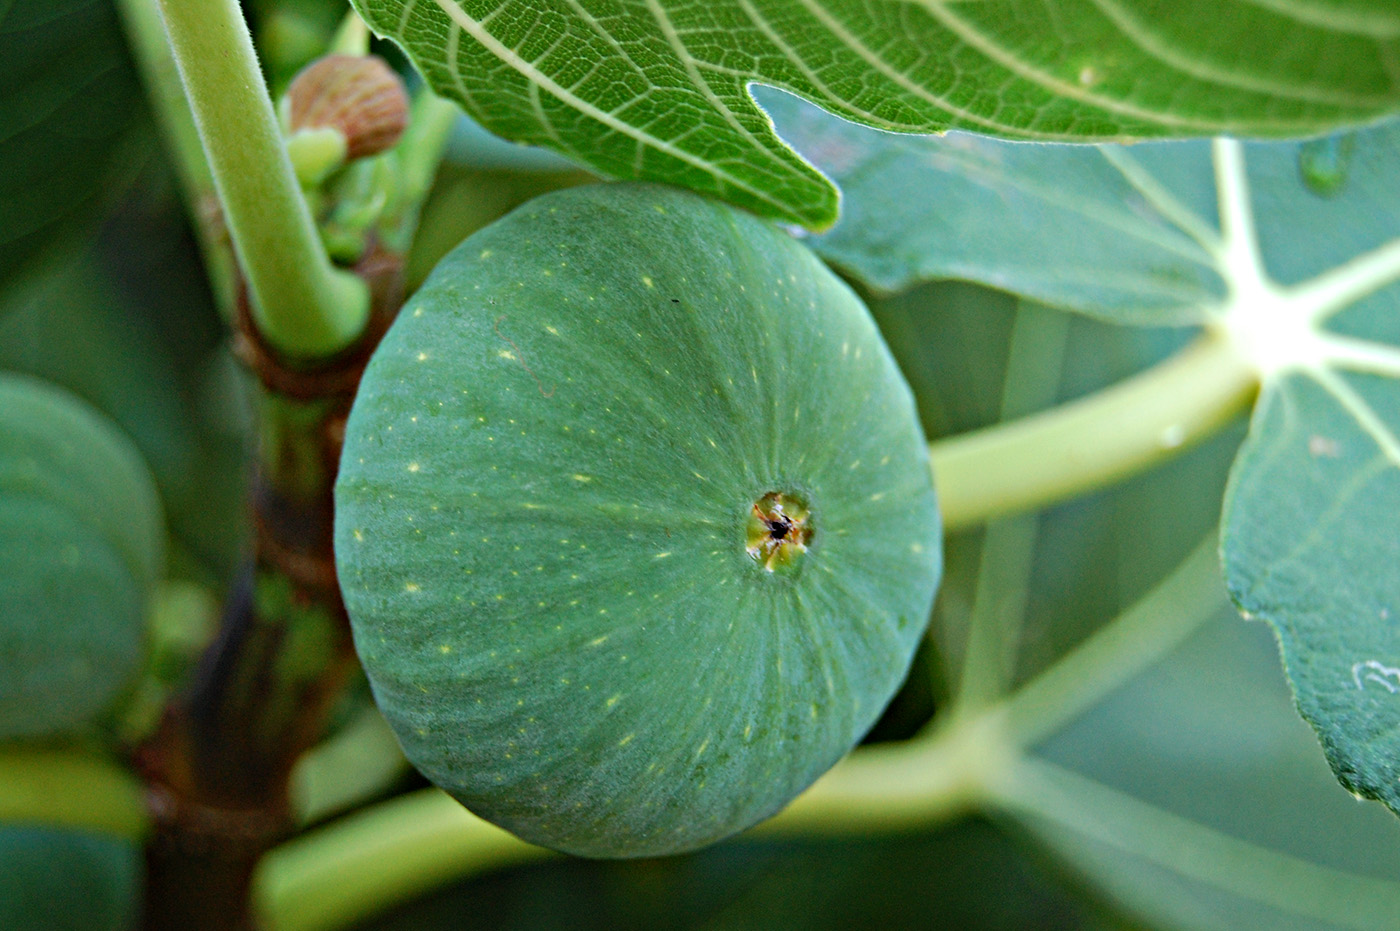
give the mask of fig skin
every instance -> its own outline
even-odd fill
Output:
[[[400,316],[369,365],[349,421],[337,492],[336,557],[356,644],[378,701],[413,764],[475,813],[535,843],[588,857],[654,856],[694,849],[735,833],[778,811],[858,742],[902,682],[927,621],[939,575],[940,529],[927,452],[910,393],[859,299],[801,245],[764,221],[689,193],[645,183],[567,189],[538,199],[465,241],[441,263]]]

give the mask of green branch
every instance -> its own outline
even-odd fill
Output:
[[[503,830],[478,819],[452,799],[437,790],[422,790],[375,806],[280,846],[263,859],[254,882],[255,910],[264,931],[327,931],[350,926],[365,918],[474,871],[514,864],[550,855],[549,851],[524,843]]]
[[[368,318],[369,296],[364,281],[331,265],[293,171],[237,0],[159,0],[168,37],[210,167],[229,231],[250,291],[253,317],[260,332],[279,350],[296,357],[328,356],[346,347],[360,335]]]
[[[1095,394],[1027,418],[931,443],[932,463],[946,530],[957,530],[1001,516],[1037,509],[1106,485],[1166,459],[1205,438],[1245,408],[1257,392],[1258,380],[1252,368],[1223,337],[1207,335],[1175,356],[1131,378]]]
[[[354,807],[384,792],[410,769],[392,732],[377,708],[370,705],[331,737],[302,755],[293,771],[290,784],[291,800],[299,821],[303,824],[313,823]]]
[[[752,829],[755,835],[775,834],[780,836],[853,835],[882,831],[901,832],[950,820],[983,808],[1004,774],[1015,765],[1020,752],[1008,738],[1001,710],[995,707],[978,714],[939,722],[914,739],[899,743],[860,747],[774,817]]]
[[[379,912],[470,874],[554,855],[550,851],[530,845],[473,815],[446,794],[432,788],[399,797],[347,817],[280,846],[265,858],[254,883],[258,915],[266,931],[327,931],[352,926]],[[933,738],[894,746],[862,749],[831,771],[780,814],[754,830],[763,834],[794,835],[867,833],[872,830],[907,830],[911,822],[930,823],[973,811],[987,797],[983,787],[1014,764],[999,733],[997,716],[988,716],[943,730]]]

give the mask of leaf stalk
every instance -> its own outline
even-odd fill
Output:
[[[1222,335],[1207,334],[1170,359],[1100,392],[1029,417],[933,442],[929,448],[946,530],[955,531],[999,517],[1041,508],[1114,482],[1167,459],[1207,437],[1248,407],[1258,391],[1258,375]]]
[[[205,153],[232,242],[250,291],[253,316],[260,333],[278,350],[296,359],[332,356],[358,339],[368,320],[371,299],[366,284],[352,273],[332,267],[294,174],[249,33],[236,0],[158,0],[170,46]]]

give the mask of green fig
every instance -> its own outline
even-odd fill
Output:
[[[126,931],[136,926],[140,901],[141,854],[132,841],[61,828],[32,825],[0,825],[0,927],[8,931]]]
[[[81,399],[53,385],[25,376],[0,372],[0,740],[43,738],[78,730],[101,715],[138,673],[144,651],[146,606],[163,564],[164,526],[154,481],[134,446],[115,425]]]
[[[940,570],[940,525],[925,444],[909,391],[859,298],[791,236],[749,215],[682,191],[642,183],[565,189],[539,198],[471,237],[444,259],[394,324],[366,371],[348,426],[336,496],[336,560],[357,646],[379,704],[412,763],[471,810],[532,842],[588,857],[652,856],[693,849],[739,831],[778,811],[857,743],[901,684],[926,624]]]

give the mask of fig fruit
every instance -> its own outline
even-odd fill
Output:
[[[140,903],[141,855],[136,845],[128,840],[54,827],[31,825],[0,825],[0,927],[8,931],[129,931],[136,926]]]
[[[0,740],[47,737],[80,729],[102,714],[136,675],[143,657],[146,605],[162,567],[165,528],[153,479],[131,441],[110,421],[75,395],[37,379],[0,372]]]
[[[771,816],[852,748],[900,686],[925,626],[940,572],[940,528],[927,451],[909,391],[859,298],[792,237],[749,215],[672,188],[609,183],[542,196],[473,236],[445,258],[400,315],[369,365],[348,423],[336,500],[336,558],[357,647],[376,697],[412,763],[471,810],[533,842],[582,856],[666,855],[702,846]]]

